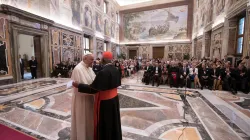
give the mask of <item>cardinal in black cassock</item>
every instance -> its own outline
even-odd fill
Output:
[[[97,74],[95,79],[91,85],[83,84],[78,84],[77,82],[73,82],[73,86],[77,88],[79,92],[92,94],[96,94],[95,98],[94,121],[95,128],[94,132],[94,136],[95,140],[122,140],[122,136],[120,116],[119,101],[117,91],[117,86],[118,88],[121,84],[121,79],[120,74],[116,67],[111,63],[111,61],[113,57],[111,52],[105,52],[104,51],[102,60],[103,64],[103,69]]]

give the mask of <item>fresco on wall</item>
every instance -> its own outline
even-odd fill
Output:
[[[4,18],[0,18],[0,38],[5,38],[5,19]]]
[[[117,24],[115,28],[115,39],[118,40],[119,40],[119,25]]]
[[[63,45],[68,46],[73,46],[74,44],[74,36],[72,35],[64,34],[63,32]]]
[[[55,30],[52,30],[52,37],[51,35],[52,39],[52,44],[55,45],[59,45],[59,31]]]
[[[81,5],[80,0],[72,0],[72,6],[71,4],[72,10],[72,21],[73,25],[78,26],[80,25],[80,9]]]
[[[110,9],[111,17],[114,21],[115,19],[116,14],[115,10],[114,5],[109,6],[112,7]]]
[[[84,18],[85,26],[91,28],[92,28],[92,12],[90,7],[89,6],[85,6],[84,11]]]
[[[114,38],[115,38],[115,24],[113,23],[111,23],[111,37]]]
[[[225,0],[215,0],[214,3],[215,12],[216,16],[217,16],[224,11],[225,4]]]
[[[52,47],[52,55],[53,57],[52,58],[53,64],[59,64],[61,60],[60,57],[61,59],[61,54],[60,56],[61,52],[60,47]]]
[[[60,15],[60,9],[59,4],[59,0],[51,0],[50,3],[50,13],[52,17],[59,17]]]
[[[103,23],[101,14],[97,12],[96,13],[96,31],[102,32],[102,24],[103,26],[102,22]]]
[[[188,10],[187,6],[179,6],[177,7],[173,7],[167,8],[141,12],[125,14],[124,17],[124,35],[125,41],[142,41],[159,40],[174,39],[187,38],[187,14]]]
[[[109,35],[110,34],[109,30],[110,30],[108,21],[107,18],[104,22],[104,31],[105,35]]]
[[[62,61],[66,62],[67,60],[68,62],[69,57],[71,61],[74,61],[74,55],[75,57],[74,52],[75,54],[74,49],[65,47],[63,47],[62,52]]]
[[[1,5],[2,4],[7,4],[15,7],[35,14],[52,20],[56,22],[57,23],[61,24],[78,29],[81,29],[81,26],[85,26],[89,28],[93,29],[94,25],[93,20],[94,22],[96,17],[94,17],[95,14],[93,10],[94,9],[99,6],[102,9],[103,7],[103,0],[91,0],[91,4],[85,4],[89,2],[86,2],[82,0],[0,0]],[[98,13],[97,18],[97,29],[99,32],[103,32],[104,25],[102,21],[102,10]],[[114,5],[111,3],[109,4],[108,5],[108,16],[111,17],[111,14],[114,18],[115,14],[115,9]],[[112,10],[112,15],[111,13]]]
[[[97,7],[98,5],[100,7],[102,4],[103,0],[96,0]]]

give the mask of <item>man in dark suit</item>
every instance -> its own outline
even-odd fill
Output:
[[[231,67],[231,63],[229,60],[226,64],[225,62],[225,68],[221,70],[222,79],[221,77],[222,80],[223,78],[223,84],[222,86],[223,90],[231,91],[233,94],[237,94],[237,89],[236,84],[237,86],[236,79],[236,71]]]
[[[152,86],[154,86],[154,82],[156,82],[157,86],[158,87],[160,83],[160,80],[162,72],[161,67],[160,68],[158,61],[157,63],[156,61],[155,66],[153,69],[153,77]]]
[[[21,55],[19,55],[19,59],[20,67],[21,74],[21,78],[24,79],[24,61],[21,57]]]
[[[38,78],[37,77],[37,60],[35,60],[34,56],[32,56],[30,61],[29,62],[30,69],[31,71],[32,79]]]
[[[210,70],[209,77],[209,83],[210,87],[213,87],[213,90],[217,90],[220,84],[221,80],[221,72],[220,67],[216,67],[218,66],[214,63],[213,62],[212,67]]]
[[[202,90],[204,86],[208,86],[209,89],[211,89],[211,86],[209,84],[209,74],[210,76],[209,72],[210,72],[208,68],[206,68],[206,64],[204,62],[202,65],[202,69],[201,67],[199,74],[199,78],[201,83],[201,88]]]
[[[187,66],[186,62],[184,62],[182,67],[179,68],[180,77],[179,78],[179,85],[181,88],[186,85],[186,79],[188,74],[189,76],[189,70]]]
[[[146,67],[144,69],[144,73],[143,80],[144,78],[143,82],[144,81],[146,85],[148,85],[150,81],[150,77],[152,76],[153,68],[150,64],[151,63],[147,62]]]
[[[235,75],[235,76],[237,83],[237,89],[240,89],[242,92],[247,93],[248,93],[248,84],[247,79],[248,81],[247,69],[241,62],[236,70]]]

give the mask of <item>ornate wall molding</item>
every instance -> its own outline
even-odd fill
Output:
[[[241,12],[247,8],[248,1],[246,0],[239,0],[233,5],[235,6],[230,6],[232,7],[228,9],[228,12],[226,18],[229,19],[237,15]]]

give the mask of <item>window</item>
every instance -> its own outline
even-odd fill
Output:
[[[90,41],[89,37],[84,37],[84,54],[88,53],[89,51],[90,53]]]
[[[104,1],[104,13],[108,14],[107,13],[107,3],[108,2]]]
[[[245,17],[241,17],[238,22],[238,26],[237,39],[237,51],[236,49],[237,53],[238,54],[242,54],[243,50],[244,35],[244,31],[245,21]]]
[[[116,22],[119,23],[119,13],[117,11],[116,16]]]
[[[107,51],[107,43],[104,43],[104,51]]]

